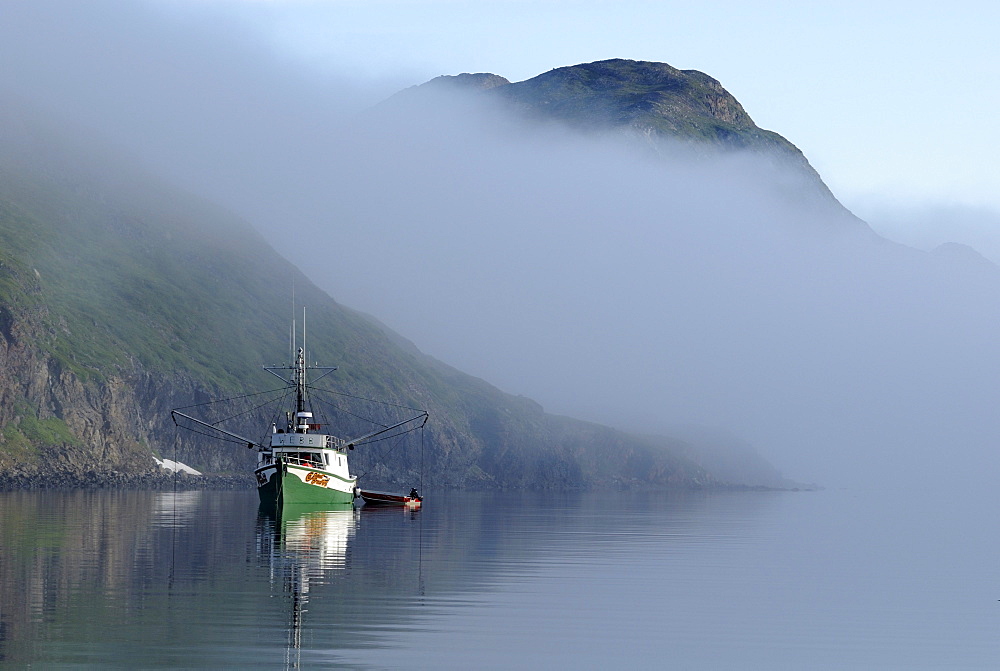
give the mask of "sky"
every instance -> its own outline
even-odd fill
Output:
[[[239,213],[336,300],[373,315],[437,358],[557,412],[643,432],[668,432],[680,424],[712,425],[750,442],[790,476],[804,481],[903,480],[924,485],[945,477],[953,484],[996,470],[1000,431],[992,401],[1000,396],[997,270],[970,250],[952,247],[934,255],[890,244],[788,201],[796,176],[750,155],[691,161],[683,152],[655,161],[612,139],[533,130],[495,109],[446,100],[438,110],[372,113],[371,106],[398,90],[442,74],[487,71],[518,81],[563,65],[616,57],[655,60],[708,73],[722,82],[761,127],[777,131],[801,148],[840,200],[889,238],[921,250],[961,241],[1000,263],[1000,200],[992,159],[1000,140],[987,115],[998,106],[989,31],[999,17],[991,5],[866,3],[807,10],[790,3],[701,4],[566,2],[315,2],[155,0],[146,3],[43,1],[0,5],[0,88],[121,148],[168,178]]]

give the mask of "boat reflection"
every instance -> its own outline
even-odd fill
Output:
[[[285,668],[292,669],[300,667],[303,618],[308,609],[310,588],[310,582],[317,579],[322,582],[324,573],[348,568],[349,544],[356,531],[360,512],[351,505],[333,507],[298,504],[270,508],[262,505],[258,518],[257,549],[259,558],[267,564],[270,570],[270,582],[272,594],[279,589],[290,599],[290,610]]]
[[[278,520],[280,549],[287,555],[291,553],[303,560],[314,570],[329,570],[344,569],[346,566],[349,542],[355,533],[358,520],[358,512],[350,505],[332,509],[299,504],[282,506]]]
[[[421,507],[417,506],[395,505],[386,506],[384,505],[373,505],[365,504],[359,508],[361,515],[368,518],[375,518],[380,516],[395,517],[400,517],[410,520],[415,520],[419,519],[421,512]]]

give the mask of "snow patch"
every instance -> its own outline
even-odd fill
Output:
[[[162,468],[174,472],[181,472],[193,475],[201,475],[202,473],[190,467],[185,464],[168,459],[160,460],[153,456],[154,461]]]

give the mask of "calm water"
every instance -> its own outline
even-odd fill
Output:
[[[1000,544],[994,524],[997,497],[828,492],[667,495],[627,493],[585,494],[432,494],[424,510],[299,510],[277,517],[258,514],[255,492],[17,492],[0,494],[0,650],[4,665],[45,667],[480,668],[620,668],[629,665],[681,668],[1000,668]]]

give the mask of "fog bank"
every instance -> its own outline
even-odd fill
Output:
[[[308,264],[310,274],[416,340],[427,351],[510,390],[540,400],[548,409],[643,431],[665,430],[678,422],[721,426],[745,436],[791,476],[833,484],[866,482],[953,486],[995,464],[991,446],[998,437],[992,407],[997,390],[996,312],[1000,275],[969,250],[954,249],[931,255],[884,241],[844,220],[804,206],[787,195],[797,176],[757,156],[705,157],[678,148],[654,158],[612,137],[596,138],[530,130],[517,134],[485,112],[443,112],[359,126],[328,166],[327,201],[312,217],[309,239],[337,250],[335,261]]]

